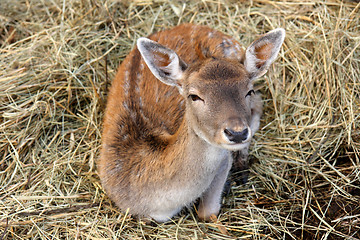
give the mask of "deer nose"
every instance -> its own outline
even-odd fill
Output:
[[[246,128],[240,131],[236,131],[230,128],[228,128],[224,129],[224,133],[227,138],[232,142],[236,143],[240,143],[244,142],[249,139],[249,131],[247,126]]]

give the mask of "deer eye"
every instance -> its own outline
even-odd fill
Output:
[[[245,97],[252,96],[250,95],[255,94],[255,91],[254,90],[250,90],[246,95]]]
[[[189,97],[189,99],[190,97],[192,101],[199,101],[199,100],[203,101],[203,99],[199,97],[199,96],[194,94],[190,94]]]

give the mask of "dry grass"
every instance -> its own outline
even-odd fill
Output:
[[[222,2],[218,0],[207,0],[190,2],[144,1],[129,2],[90,0],[50,0],[1,0],[0,5],[0,239],[176,239],[360,239],[360,32],[359,3],[355,1],[271,1],[263,0]],[[146,224],[118,211],[104,193],[99,183],[95,163],[98,156],[101,134],[101,122],[108,87],[119,63],[131,49],[136,39],[157,30],[176,25],[184,21],[210,25],[233,36],[246,45],[257,35],[277,27],[285,27],[287,37],[279,58],[267,75],[259,81],[265,102],[265,108],[261,129],[256,136],[251,155],[252,164],[248,185],[233,184],[230,193],[223,201],[223,207],[217,223],[199,223],[192,210],[185,211],[170,224]]]

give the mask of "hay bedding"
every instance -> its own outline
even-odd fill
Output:
[[[47,1],[24,1],[0,0],[0,239],[147,239],[168,238],[191,239],[229,239],[242,238],[267,239],[360,239],[360,52],[360,4],[355,1],[250,1],[233,2],[207,1],[192,2],[142,1],[130,2],[87,0]],[[211,223],[198,222],[193,210],[186,210],[171,224],[147,224],[119,211],[104,194],[97,177],[95,163],[98,156],[101,134],[101,121],[106,99],[106,92],[118,65],[131,49],[136,39],[157,30],[176,25],[183,22],[206,24],[234,36],[246,45],[257,35],[277,27],[284,27],[288,34],[279,58],[268,74],[258,82],[265,104],[261,130],[257,134],[252,148],[249,184],[240,185],[233,182],[230,193],[223,201],[223,207],[218,220]],[[236,179],[237,173],[233,173],[231,178]]]

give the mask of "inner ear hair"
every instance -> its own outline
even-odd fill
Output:
[[[285,30],[281,28],[269,32],[253,42],[247,49],[246,52],[245,60],[244,64],[247,70],[253,78],[259,77],[265,74],[271,64],[276,58],[279,52],[285,37]]]

